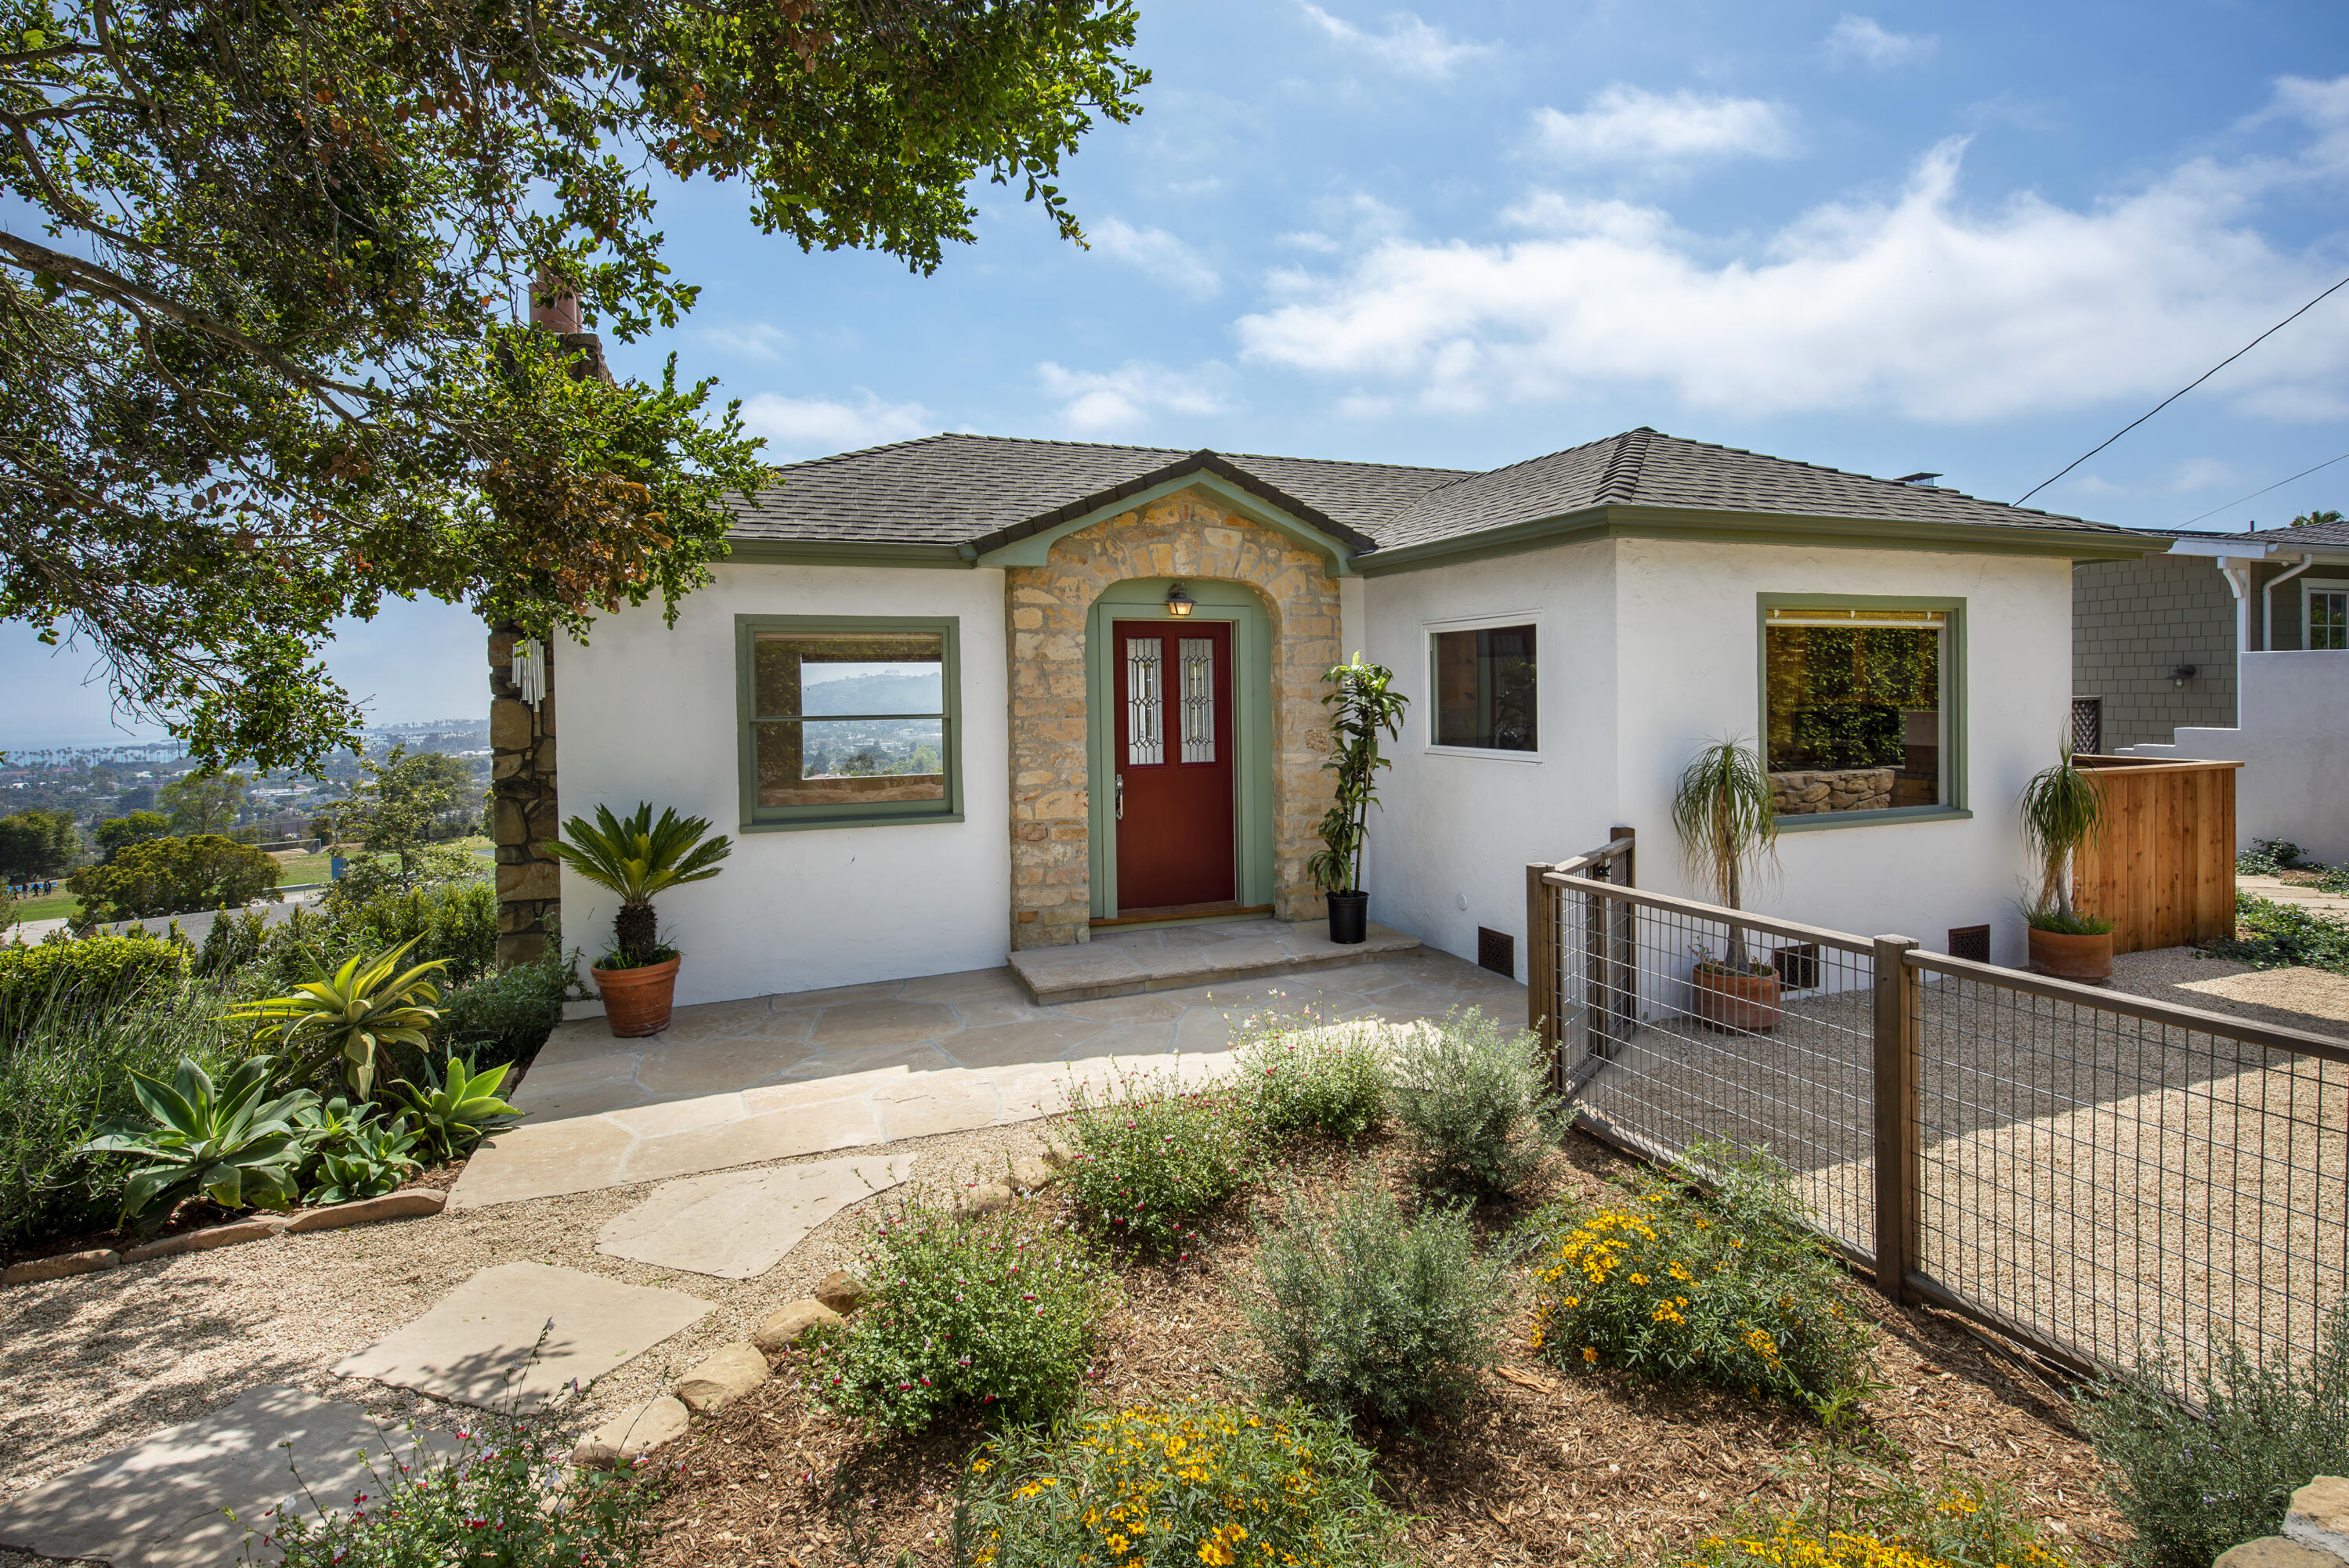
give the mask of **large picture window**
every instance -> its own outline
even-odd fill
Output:
[[[1790,817],[1951,806],[1948,645],[1954,612],[1941,609],[1822,605],[1771,605],[1764,614],[1765,761],[1779,813]]]
[[[1525,624],[1481,629],[1437,632],[1432,635],[1434,742],[1437,746],[1532,753],[1538,749],[1537,714],[1537,627]]]
[[[852,822],[949,819],[959,815],[957,622],[883,618],[742,617],[738,619],[743,722],[744,826],[839,825]]]

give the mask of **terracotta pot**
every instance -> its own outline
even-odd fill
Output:
[[[675,984],[681,959],[674,957],[659,964],[621,970],[591,969],[614,1037],[640,1037],[658,1034],[669,1025]]]
[[[1775,1027],[1782,1018],[1780,976],[1773,971],[1755,975],[1738,975],[1699,966],[1692,975],[1698,1017],[1710,1027],[1750,1033],[1766,1032]]]
[[[2115,940],[2111,933],[2078,934],[2063,934],[2031,928],[2028,934],[2029,970],[2042,975],[2081,983],[2098,984],[2108,980],[2112,973]]]

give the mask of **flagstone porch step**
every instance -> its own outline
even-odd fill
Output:
[[[1364,943],[1342,946],[1329,940],[1327,921],[1291,923],[1257,919],[1118,931],[1095,936],[1087,944],[1013,952],[1007,958],[1009,965],[1039,1004],[1066,1003],[1331,968],[1402,956],[1422,947],[1420,939],[1371,922]]]

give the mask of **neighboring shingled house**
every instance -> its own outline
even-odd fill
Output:
[[[1639,430],[1488,472],[948,435],[795,464],[740,514],[730,558],[668,629],[652,608],[622,612],[553,654],[565,709],[560,791],[565,813],[648,799],[713,817],[740,839],[725,876],[662,908],[688,957],[678,999],[703,1001],[1000,965],[1008,949],[1086,941],[1097,923],[1253,913],[1308,922],[1324,912],[1305,868],[1328,798],[1322,671],[1357,651],[1392,668],[1412,706],[1370,836],[1371,916],[1454,953],[1474,954],[1480,926],[1524,940],[1523,867],[1601,843],[1617,822],[1642,832],[1641,884],[1681,890],[1667,812],[1675,777],[1709,737],[1763,737],[1791,830],[1757,904],[1854,931],[1906,931],[1938,948],[1949,928],[1992,923],[2002,957],[2019,957],[2017,790],[2052,756],[2067,715],[2073,562],[2135,558],[2150,542],[2105,525]],[[567,928],[599,930],[607,897],[565,874]]]
[[[2230,534],[2185,531],[2139,530],[2164,546],[2140,558],[2082,562],[2075,570],[2074,686],[2079,741],[2088,750],[2169,743],[2177,727],[2232,727],[2238,718],[2238,653],[2344,648],[2349,638],[2349,522],[2324,522]]]

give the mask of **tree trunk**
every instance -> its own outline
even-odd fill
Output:
[[[650,903],[630,903],[622,905],[615,919],[614,930],[616,947],[626,964],[647,963],[657,945],[656,913]]]

